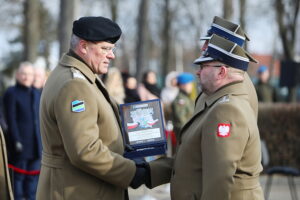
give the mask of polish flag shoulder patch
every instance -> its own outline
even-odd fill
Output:
[[[229,137],[230,135],[230,126],[231,126],[230,124],[220,123],[218,125],[217,136],[220,137]]]

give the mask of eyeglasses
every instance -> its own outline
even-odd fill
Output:
[[[115,47],[111,47],[101,46],[103,47],[99,47],[101,48],[101,52],[104,54],[108,54],[110,52],[115,53],[115,52],[117,48],[115,45]]]
[[[217,67],[226,66],[224,65],[211,65],[207,64],[203,64],[199,66],[200,68],[200,70],[202,70],[206,67]]]
[[[117,48],[117,46],[112,47],[106,46],[100,46],[101,52],[103,54],[108,54],[110,52],[115,53]],[[100,43],[94,42],[90,42],[96,45],[97,45]]]

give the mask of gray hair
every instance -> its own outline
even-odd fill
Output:
[[[23,61],[25,62],[21,62],[18,68],[18,72],[19,71],[23,68],[25,67],[29,67],[33,68],[33,64],[32,63],[28,61]]]
[[[70,42],[70,48],[73,50],[75,50],[77,46],[78,45],[80,40],[81,40],[79,37],[74,34],[72,34]]]

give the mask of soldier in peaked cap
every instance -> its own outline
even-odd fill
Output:
[[[243,30],[240,25],[235,24],[229,21],[224,19],[217,16],[215,16],[213,20],[212,24],[210,28],[207,32],[207,35],[203,37],[200,38],[200,40],[209,40],[213,34],[215,34],[227,39],[237,44],[242,47],[247,39],[247,41],[251,41]]]
[[[261,187],[259,181],[259,175],[262,170],[261,162],[260,139],[256,119],[248,100],[248,95],[243,85],[244,77],[245,72],[251,59],[241,47],[230,41],[213,34],[208,44],[206,55],[195,60],[195,64],[200,65],[197,74],[203,87],[203,91],[207,96],[202,108],[198,107],[195,111],[193,116],[183,127],[180,134],[179,144],[175,158],[171,160],[161,159],[156,162],[150,163],[151,175],[151,181],[146,186],[153,187],[167,181],[167,177],[159,173],[170,173],[170,166],[173,166],[171,177],[171,196],[172,200],[196,199],[203,200],[238,200],[242,199],[249,200],[262,200],[264,199]]]
[[[77,200],[87,199],[91,200],[102,199],[111,199],[120,200],[129,198],[125,189],[129,186],[136,188],[145,181],[146,169],[123,157],[124,147],[121,130],[118,107],[116,103],[109,95],[98,75],[107,73],[109,64],[115,57],[114,50],[115,44],[122,34],[119,26],[109,19],[102,17],[83,17],[73,22],[73,33],[71,39],[69,52],[63,55],[58,65],[53,71],[47,81],[42,94],[40,112],[41,133],[43,145],[42,166],[38,186],[37,199],[48,200],[64,199]]]
[[[224,19],[217,16],[215,16],[212,23],[210,28],[207,32],[206,36],[200,38],[200,40],[205,40],[205,41],[201,49],[202,49],[202,53],[203,55],[206,51],[208,43],[211,38],[212,34],[215,34],[220,36],[237,44],[242,47],[245,43],[245,41],[250,41],[249,37],[247,35],[243,30],[240,25],[235,24],[229,21]],[[249,95],[249,101],[254,113],[255,114],[257,119],[258,111],[258,100],[255,88],[247,72],[245,75],[244,86]],[[206,96],[204,93],[200,93],[200,94],[197,99],[196,104],[196,108],[199,104],[203,103]],[[247,53],[253,62],[257,63],[257,62],[251,55]]]

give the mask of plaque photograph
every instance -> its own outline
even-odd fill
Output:
[[[125,153],[125,156],[130,157],[141,157],[153,155],[164,154],[166,149],[166,140],[164,130],[164,124],[162,114],[161,104],[159,99],[154,99],[156,100],[142,101],[133,103],[123,104],[120,105],[120,109],[122,122],[123,134],[124,140],[127,146],[131,147],[131,151]]]

